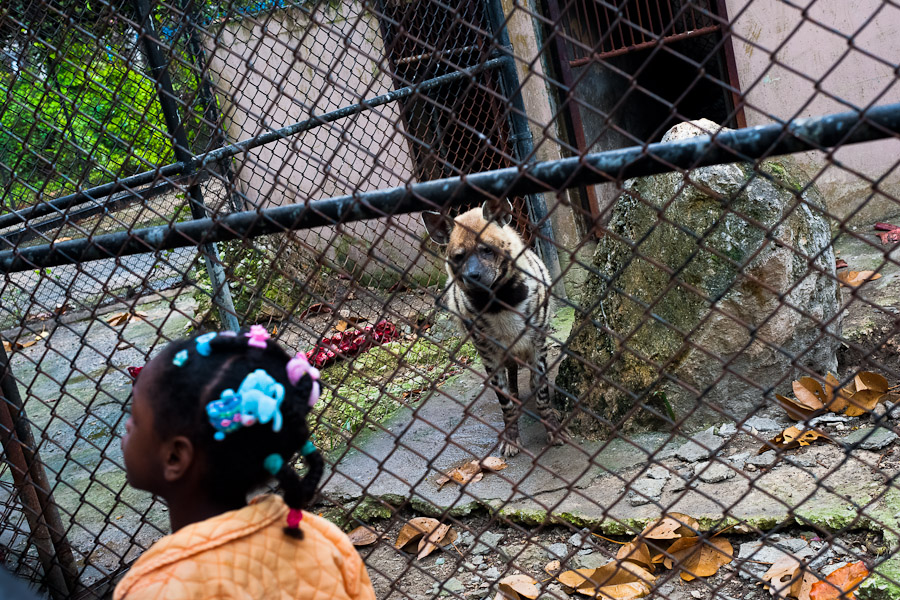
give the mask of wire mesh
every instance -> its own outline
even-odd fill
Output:
[[[380,599],[633,597],[897,597],[900,352],[900,245],[900,94],[897,87],[899,6],[892,1],[553,0],[531,3],[418,0],[90,2],[11,0],[0,8],[0,148],[3,375],[0,554],[5,566],[53,598],[103,598],[143,551],[170,530],[164,502],[126,484],[119,442],[129,414],[130,367],[143,364],[168,342],[201,330],[262,324],[290,350],[306,352],[322,371],[325,393],[310,419],[329,466],[315,510],[352,532]],[[405,544],[411,521],[426,529]]]

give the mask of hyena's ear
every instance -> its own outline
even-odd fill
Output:
[[[423,211],[421,214],[423,222],[429,235],[433,241],[442,246],[449,243],[450,233],[453,227],[453,222],[449,217],[441,213],[432,211]]]
[[[513,209],[511,202],[508,199],[504,202],[487,200],[482,207],[483,217],[486,222],[497,222],[501,227],[509,225],[512,221]]]

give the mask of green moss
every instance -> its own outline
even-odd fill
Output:
[[[353,436],[367,423],[381,423],[401,407],[409,405],[431,388],[435,379],[440,373],[458,369],[461,361],[473,361],[476,355],[474,347],[470,344],[460,346],[452,344],[439,345],[420,337],[411,341],[402,339],[374,347],[350,361],[339,362],[322,370],[324,392],[313,417],[315,423],[314,432],[319,447],[327,451],[342,445],[345,436]]]

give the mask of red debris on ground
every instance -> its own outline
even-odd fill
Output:
[[[880,222],[874,225],[874,228],[880,232],[875,234],[881,239],[882,244],[895,244],[900,243],[900,226],[893,225],[888,223]]]
[[[836,268],[839,269],[848,267],[848,264],[842,259],[837,259],[836,262]]]
[[[307,351],[306,355],[311,364],[318,368],[321,368],[340,358],[347,358],[360,353],[375,345],[385,344],[397,338],[399,334],[394,324],[386,320],[382,320],[375,325],[353,330],[346,330],[333,336],[322,338],[312,350]]]

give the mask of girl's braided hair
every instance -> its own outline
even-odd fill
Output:
[[[155,428],[160,436],[186,435],[207,460],[206,484],[211,493],[223,497],[245,496],[252,490],[264,484],[272,476],[263,464],[271,454],[277,454],[284,460],[275,475],[282,489],[285,502],[292,509],[306,508],[312,501],[324,470],[324,461],[318,450],[303,455],[309,471],[300,479],[292,465],[292,459],[310,439],[306,419],[313,382],[309,374],[304,374],[295,385],[291,384],[286,371],[290,356],[274,341],[266,339],[264,349],[249,345],[246,335],[220,335],[210,339],[208,357],[197,351],[196,336],[170,344],[160,353],[161,369],[153,384]],[[225,389],[237,390],[246,376],[260,368],[285,388],[285,394],[280,408],[283,420],[280,431],[274,432],[271,422],[242,427],[217,440],[206,411],[207,404],[219,398]],[[186,350],[188,359],[178,366],[173,362],[173,357]],[[288,526],[284,532],[302,540],[300,528]]]

